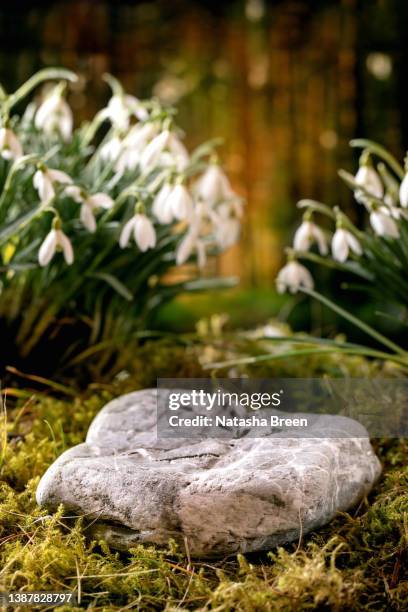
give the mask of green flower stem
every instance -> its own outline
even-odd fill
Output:
[[[335,213],[332,208],[323,203],[310,199],[302,199],[297,203],[297,207],[301,209],[307,208],[313,211],[318,212],[327,216],[335,220]]]
[[[81,140],[81,147],[86,148],[92,141],[100,127],[106,119],[106,113],[103,111],[99,111],[95,116],[93,120],[86,127],[84,131],[83,136]],[[99,149],[96,150],[99,152]]]
[[[61,79],[73,82],[79,80],[76,74],[68,70],[60,68],[47,68],[42,70],[41,70],[35,74],[30,78],[7,99],[7,106],[9,110],[16,104],[25,97],[35,88],[44,81],[51,80],[57,80]]]
[[[340,270],[354,274],[372,283],[375,279],[374,275],[368,272],[356,262],[348,263],[341,263],[328,257],[323,257],[315,253],[307,251],[295,251],[295,256],[297,259],[308,260],[331,269]]]
[[[105,73],[102,78],[108,84],[112,91],[113,95],[118,96],[122,96],[124,95],[124,91],[123,87],[119,81],[118,79],[117,79],[112,75],[108,73]]]
[[[388,152],[385,148],[378,144],[370,140],[364,139],[355,139],[350,141],[350,146],[358,148],[365,148],[369,150],[369,152],[374,154],[385,161],[393,170],[400,179],[403,179],[405,175],[404,169],[394,156]]]
[[[36,154],[30,154],[22,157],[13,163],[7,175],[4,185],[2,193],[0,197],[0,219],[1,217],[1,210],[3,206],[5,200],[9,192],[10,192],[13,180],[18,171],[22,168],[27,164],[37,162],[39,158]]]

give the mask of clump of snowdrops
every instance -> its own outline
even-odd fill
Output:
[[[22,355],[28,355],[37,345],[81,322],[81,334],[72,331],[67,353],[60,358],[88,355],[108,346],[128,343],[132,333],[143,328],[160,305],[180,292],[223,285],[220,279],[198,278],[198,268],[203,268],[207,257],[228,248],[238,239],[242,202],[234,192],[214,153],[215,142],[206,143],[190,154],[174,121],[175,109],[164,107],[155,99],[141,101],[125,92],[119,82],[108,74],[105,79],[113,92],[108,103],[91,121],[77,127],[67,99],[67,83],[76,81],[76,75],[64,69],[45,69],[33,76],[12,95],[0,89],[0,317],[1,328],[13,330],[13,339]],[[50,80],[54,83],[33,99],[19,116],[14,113],[39,85]],[[193,264],[178,282],[167,281],[171,268],[188,263]]]
[[[358,279],[358,286],[366,289],[381,302],[386,301],[396,312],[401,324],[406,326],[408,301],[408,155],[404,167],[383,147],[370,141],[361,139],[352,141],[351,145],[363,149],[360,158],[359,168],[355,176],[343,170],[338,173],[353,191],[356,202],[365,209],[367,221],[363,227],[357,227],[345,213],[337,207],[332,208],[322,203],[311,200],[301,200],[297,206],[304,210],[303,219],[294,236],[293,247],[287,249],[288,261],[277,276],[277,288],[279,292],[303,292],[318,300],[366,332],[388,351],[376,350],[367,347],[345,342],[333,342],[329,340],[313,339],[324,347],[306,349],[311,352],[337,350],[385,358],[408,368],[408,354],[404,347],[399,346],[372,327],[315,290],[313,277],[308,269],[300,260],[312,262],[350,273]],[[327,217],[333,225],[333,233],[319,226],[317,217]]]

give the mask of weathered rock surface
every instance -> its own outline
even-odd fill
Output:
[[[321,436],[321,429],[339,432],[339,438],[280,438],[273,434],[260,438],[186,440],[182,439],[156,439],[156,389],[136,392],[116,399],[103,408],[90,427],[86,442],[66,451],[49,469],[43,477],[37,491],[38,503],[52,510],[62,502],[68,511],[83,514],[93,521],[93,536],[105,538],[114,548],[125,549],[140,543],[166,544],[170,537],[187,545],[192,556],[206,557],[265,549],[298,538],[301,531],[305,533],[331,520],[336,512],[346,510],[358,502],[370,489],[380,473],[380,465],[359,423],[342,417],[324,416],[317,418],[314,427]],[[357,437],[340,437],[346,430]]]

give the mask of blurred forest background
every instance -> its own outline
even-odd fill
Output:
[[[78,72],[82,77],[70,96],[70,102],[80,116],[88,118],[106,103],[110,92],[100,76],[107,71],[116,75],[130,92],[141,98],[154,94],[179,107],[178,123],[187,131],[189,148],[215,136],[223,136],[222,156],[236,190],[248,201],[241,242],[216,263],[219,273],[237,275],[241,278],[240,305],[249,320],[257,319],[254,294],[260,296],[260,316],[277,314],[270,309],[275,275],[283,260],[283,248],[288,243],[300,216],[294,205],[300,197],[310,197],[351,209],[354,205],[348,189],[337,179],[337,168],[355,169],[356,155],[348,146],[350,138],[366,136],[383,143],[401,158],[408,145],[408,82],[406,76],[408,61],[408,2],[401,0],[276,1],[258,0],[191,1],[183,0],[140,2],[76,0],[71,1],[2,3],[0,10],[0,81],[11,90],[42,66],[61,65]]]

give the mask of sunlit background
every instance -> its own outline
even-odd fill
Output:
[[[400,157],[408,143],[408,122],[407,45],[408,3],[401,0],[286,1],[246,0],[197,2],[182,0],[143,2],[73,1],[67,2],[20,2],[1,4],[0,79],[11,90],[42,66],[62,65],[78,72],[83,77],[70,95],[70,102],[80,116],[87,118],[107,101],[109,92],[100,75],[107,71],[117,76],[129,91],[142,98],[153,94],[179,107],[178,121],[188,134],[187,144],[191,147],[216,135],[225,138],[221,153],[236,190],[247,200],[242,241],[217,263],[220,273],[240,276],[242,289],[270,291],[298,216],[295,205],[300,197],[310,197],[351,208],[350,192],[337,179],[337,167],[352,169],[357,160],[347,143],[354,136],[366,136],[382,142]]]

